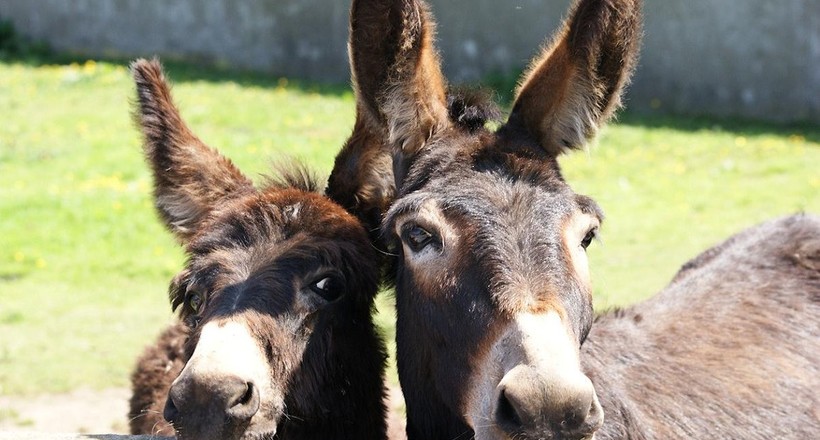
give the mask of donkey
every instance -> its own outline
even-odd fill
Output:
[[[396,196],[383,218],[383,239],[396,255],[397,365],[406,404],[409,439],[566,439],[813,438],[820,430],[817,392],[820,373],[820,219],[808,216],[791,217],[748,230],[687,264],[668,289],[642,304],[594,318],[586,249],[593,243],[604,216],[592,198],[576,194],[562,177],[557,158],[563,153],[581,148],[615,112],[636,62],[641,32],[640,0],[577,0],[559,32],[536,58],[520,82],[509,118],[493,132],[479,123],[469,127],[454,124],[448,113],[446,84],[433,43],[434,27],[428,7],[420,0],[352,0],[350,49],[359,101],[371,132],[384,134],[391,156]]]
[[[144,151],[154,176],[156,208],[166,225],[185,246],[189,261],[169,286],[172,307],[179,310],[184,326],[171,327],[143,356],[133,377],[135,393],[131,403],[132,431],[169,434],[170,429],[159,421],[155,402],[168,392],[163,412],[179,439],[260,439],[264,438],[317,439],[386,438],[383,376],[386,354],[370,316],[379,282],[379,268],[365,228],[351,214],[319,193],[316,181],[303,167],[287,170],[258,189],[230,161],[200,141],[184,123],[174,105],[159,62],[138,60],[132,66],[138,96],[135,115],[144,137]]]

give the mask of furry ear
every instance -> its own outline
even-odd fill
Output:
[[[359,218],[367,229],[372,240],[376,242],[382,216],[395,197],[395,184],[392,167],[392,152],[387,138],[386,121],[380,110],[377,98],[387,83],[387,60],[391,58],[387,50],[392,46],[389,42],[398,36],[382,25],[389,14],[389,3],[353,1],[350,13],[350,30],[348,48],[351,78],[356,98],[356,118],[353,131],[335,160],[334,167],[329,177],[326,194],[334,201]]]
[[[447,123],[448,119],[444,80],[432,42],[434,31],[424,4],[413,0],[354,0],[350,12],[349,54],[352,79],[357,102],[357,114],[353,132],[336,159],[328,184],[327,195],[358,217],[371,233],[371,238],[377,238],[382,216],[395,197],[396,183],[401,181],[407,156],[414,155],[437,127]]]
[[[433,44],[435,29],[427,7],[421,0],[353,0],[351,12],[351,25],[350,48],[355,83],[361,106],[367,116],[378,121],[386,135],[394,156],[394,169],[396,182],[401,182],[407,164],[431,137],[449,125],[445,80],[440,67],[439,58]]]
[[[192,133],[182,119],[172,101],[170,90],[159,62],[140,59],[131,64],[131,70],[136,83],[137,101],[134,111],[134,118],[143,135],[143,148],[148,163],[153,170],[155,204],[160,215],[170,230],[183,242],[190,240],[203,220],[223,203],[239,195],[254,192],[253,184],[226,158],[207,146]]]
[[[622,92],[629,80],[637,61],[641,35],[641,0],[577,0],[569,17],[550,45],[533,62],[521,81],[513,108],[507,125],[520,127],[530,133],[550,156],[556,156],[568,150],[581,148],[612,115],[620,105]]]
[[[367,229],[372,241],[376,241],[379,235],[382,217],[394,199],[395,195],[395,184],[392,166],[392,157],[384,129],[368,114],[361,101],[361,96],[357,96],[358,100],[356,122],[352,133],[335,160],[334,167],[329,177],[326,192],[328,197],[359,218]]]

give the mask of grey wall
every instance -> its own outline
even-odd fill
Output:
[[[648,0],[645,9],[646,22],[642,58],[630,96],[635,107],[647,109],[652,103],[672,112],[736,115],[777,121],[804,120],[820,122],[820,0]]]
[[[12,20],[19,32],[37,39],[47,40],[55,49],[74,51],[91,55],[142,56],[156,54],[224,63],[244,68],[274,71],[278,74],[325,80],[340,80],[347,77],[347,60],[345,52],[347,2],[334,0],[0,0],[0,17]]]
[[[631,109],[758,118],[777,121],[809,120],[820,123],[820,0],[645,0],[645,36],[641,62],[627,100]],[[91,55],[143,56],[154,54],[195,59],[293,76],[330,81],[346,81],[349,75],[346,64],[347,0],[1,0],[0,17],[12,20],[22,34],[50,42],[55,48]],[[439,23],[439,45],[445,59],[445,70],[454,82],[477,80],[489,74],[508,74],[520,70],[559,23],[570,0],[430,0]]]

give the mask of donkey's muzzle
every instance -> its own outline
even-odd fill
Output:
[[[498,385],[495,415],[497,425],[512,438],[545,438],[578,439],[589,438],[603,424],[603,412],[590,380],[580,372],[567,373],[563,375],[545,374],[529,366],[522,365],[511,370]]]
[[[226,439],[240,436],[247,428],[260,407],[260,395],[258,387],[252,382],[237,376],[222,377],[188,374],[183,373],[170,389],[163,415],[167,421],[173,424],[180,438],[203,439],[213,438]]]

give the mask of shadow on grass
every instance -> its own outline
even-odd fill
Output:
[[[637,126],[658,129],[670,129],[688,132],[698,132],[707,131],[731,133],[735,135],[749,137],[770,134],[800,136],[820,147],[820,125],[808,122],[801,122],[784,124],[736,118],[722,118],[711,116],[697,116],[650,114],[626,111],[621,113],[617,119],[617,123],[621,125]]]

